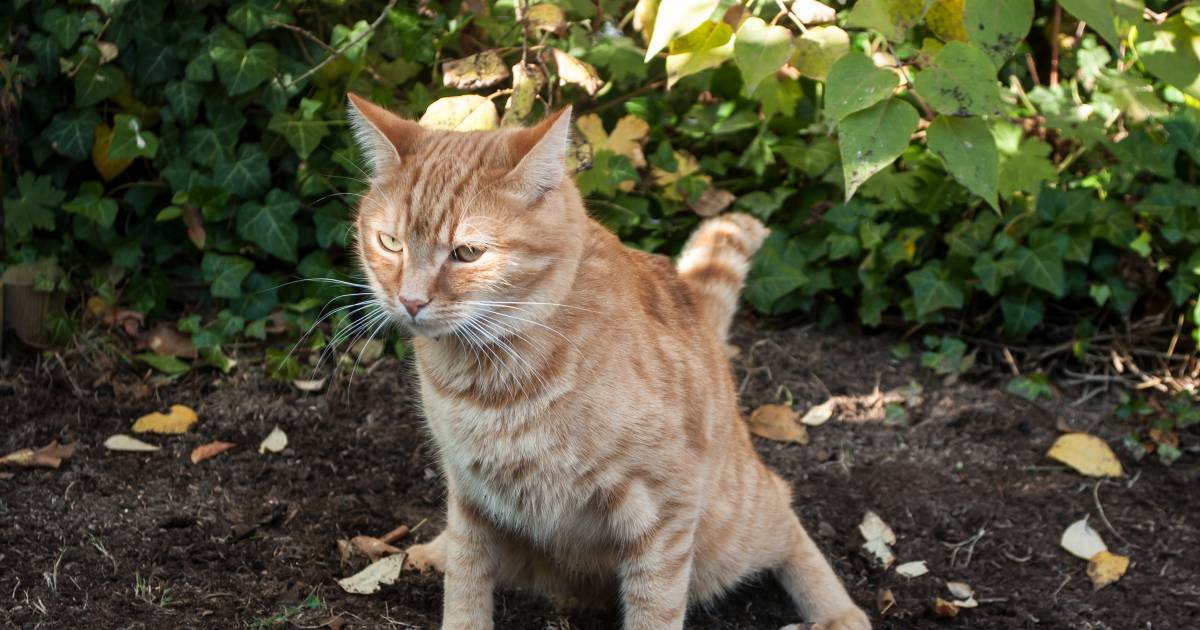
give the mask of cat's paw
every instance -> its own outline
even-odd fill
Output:
[[[406,549],[405,553],[404,568],[409,569],[414,569],[422,573],[433,571],[444,574],[445,566],[445,555],[444,546],[435,541],[425,544],[414,545]]]
[[[832,615],[825,619],[819,620],[812,625],[812,630],[870,630],[871,624],[866,614],[860,608],[851,608]]]

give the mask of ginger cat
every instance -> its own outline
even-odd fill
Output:
[[[358,252],[376,301],[412,331],[423,406],[448,488],[447,528],[431,542],[407,549],[410,564],[445,572],[443,629],[492,628],[493,590],[499,582],[581,599],[621,598],[626,630],[682,628],[688,605],[709,601],[761,569],[775,572],[804,617],[823,630],[857,630],[871,627],[792,511],[790,486],[760,462],[740,414],[724,343],[750,259],[768,232],[755,218],[737,213],[707,220],[693,234],[678,263],[624,247],[615,235],[589,217],[565,166],[571,120],[569,107],[532,128],[460,133],[426,130],[352,94],[349,116],[373,172],[357,214]]]

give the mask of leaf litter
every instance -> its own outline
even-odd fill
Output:
[[[116,434],[106,439],[103,445],[110,450],[121,452],[150,452],[159,451],[160,447],[144,442],[136,438],[122,434]]]
[[[752,414],[749,421],[749,429],[752,434],[772,440],[802,444],[807,444],[809,440],[806,428],[797,422],[800,415],[788,405],[772,404],[767,404],[759,407]]]
[[[258,450],[260,454],[264,454],[268,452],[278,453],[284,450],[288,444],[288,436],[276,425],[268,436],[261,442]]]
[[[897,540],[896,535],[889,525],[873,511],[867,511],[859,525],[859,530],[865,541],[862,547],[879,566],[885,569],[889,568],[895,561],[895,556],[891,546],[895,544]]]
[[[191,452],[190,457],[191,463],[196,464],[235,447],[236,443],[218,441],[214,441],[197,447]]]
[[[184,433],[192,426],[198,422],[198,417],[195,411],[186,405],[176,404],[171,406],[168,413],[155,412],[142,416],[134,424],[131,430],[135,433],[180,434]]]
[[[1047,454],[1050,458],[1065,464],[1084,475],[1094,477],[1120,477],[1123,473],[1122,466],[1114,453],[1102,439],[1085,433],[1066,433],[1057,439]]]
[[[1110,552],[1098,532],[1089,525],[1087,517],[1071,524],[1063,533],[1059,544],[1067,551],[1080,559],[1088,560],[1086,572],[1093,585],[1093,590],[1099,590],[1121,579],[1130,565],[1129,557]]]
[[[76,443],[60,445],[56,439],[40,449],[24,448],[0,457],[0,465],[22,467],[59,468],[63,460],[69,459],[73,454],[76,447]]]

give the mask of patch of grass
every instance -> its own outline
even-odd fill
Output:
[[[328,605],[317,595],[313,592],[298,606],[285,606],[281,612],[270,616],[261,617],[245,622],[245,627],[255,629],[272,628],[288,624],[307,612],[325,610]]]
[[[143,579],[139,573],[135,573],[135,580],[133,591],[135,599],[155,607],[166,609],[178,603],[171,594],[172,588],[164,588],[160,585],[155,584],[155,579],[153,576]]]

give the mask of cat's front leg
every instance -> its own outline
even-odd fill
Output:
[[[446,537],[446,555],[444,589],[443,630],[490,630],[493,626],[493,592],[499,567],[498,554],[493,527],[477,509],[452,493],[449,501],[447,530],[442,535]]]
[[[688,589],[692,572],[695,523],[690,520],[667,521],[638,543],[619,566],[621,593],[624,605],[624,630],[682,630],[688,603]]]

